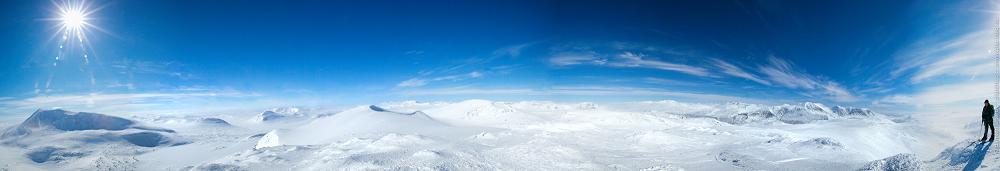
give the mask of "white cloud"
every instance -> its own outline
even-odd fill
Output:
[[[888,104],[906,104],[913,105],[917,107],[928,108],[946,108],[951,105],[960,104],[967,104],[976,105],[993,96],[993,81],[985,81],[964,82],[928,87],[916,92],[908,94],[898,94],[886,96],[875,102],[877,103]]]
[[[410,90],[401,92],[401,94],[410,96],[423,95],[511,95],[528,94],[532,94],[537,93],[531,89],[485,89],[465,87],[453,87],[451,88],[432,89]]]
[[[668,79],[651,77],[646,77],[642,79],[642,80],[647,83],[678,86],[700,86],[704,84],[694,82],[677,80],[672,79]]]
[[[563,87],[555,87],[544,91],[548,94],[557,95],[597,96],[620,96],[624,95],[635,96],[663,96],[684,98],[699,101],[741,101],[745,102],[752,101],[758,101],[753,99],[732,96],[713,94],[700,93],[684,92],[680,92],[663,89],[653,88],[623,87],[588,86],[567,86]]]
[[[168,76],[184,80],[194,79],[198,77],[188,72],[183,71],[184,64],[176,62],[158,62],[135,60],[124,59],[119,61],[114,61],[110,66],[115,69],[120,73],[127,74],[144,74]]]
[[[472,72],[471,72],[467,74],[469,78],[479,78],[483,76],[484,75],[480,72],[476,71]]]
[[[549,62],[554,65],[559,66],[579,65],[584,64],[597,65],[601,65],[605,64],[608,60],[601,58],[597,57],[596,53],[592,52],[563,52],[565,53],[560,53],[556,55],[549,59]]]
[[[824,94],[832,99],[832,100],[840,102],[849,102],[859,100],[859,98],[854,95],[848,90],[837,83],[829,80],[826,84],[822,85],[822,89]]]
[[[756,75],[750,73],[746,71],[739,67],[725,61],[717,59],[712,59],[713,64],[718,68],[722,69],[723,73],[733,76],[750,80],[764,85],[769,85],[767,86],[773,85],[768,81],[762,79]]]
[[[760,72],[768,76],[771,80],[780,85],[790,88],[815,89],[819,82],[815,80],[812,76],[802,73],[793,70],[791,63],[773,56],[772,56],[768,58],[769,65],[761,66],[760,68]]]
[[[246,93],[230,90],[222,90],[220,91],[204,91],[192,92],[188,91],[168,93],[100,93],[78,94],[56,95],[44,95],[18,99],[6,99],[0,100],[0,105],[15,110],[20,113],[40,108],[67,108],[77,110],[87,109],[88,111],[103,112],[123,112],[114,109],[127,109],[134,110],[129,112],[138,112],[152,110],[150,107],[156,106],[163,109],[176,110],[195,110],[193,109],[181,109],[176,106],[190,105],[192,106],[203,105],[206,99],[219,98],[244,98],[261,96],[256,93]]]
[[[427,84],[427,81],[420,79],[414,78],[410,78],[412,79],[405,80],[397,84],[397,87],[417,87],[422,86]]]
[[[440,81],[458,81],[475,78],[480,78],[485,75],[481,72],[477,71],[473,71],[465,74],[461,74],[449,75],[431,78],[430,79],[412,78],[401,82],[396,85],[398,87],[418,87],[426,85],[431,82]]]
[[[972,76],[987,71],[991,72],[990,68],[992,63],[990,49],[992,49],[992,30],[987,27],[979,31],[967,33],[956,38],[950,36],[944,37],[932,37],[921,40],[908,47],[908,50],[902,52],[894,57],[893,65],[894,69],[890,71],[889,79],[894,79],[912,72],[909,83],[919,83],[932,78],[940,76]]]
[[[617,56],[620,60],[614,62],[608,63],[608,65],[620,67],[633,67],[648,68],[671,71],[675,71],[697,76],[701,76],[706,77],[712,76],[705,68],[698,67],[687,65],[666,62],[657,60],[649,59],[645,58],[645,55],[628,52],[625,52]]]
[[[994,69],[992,56],[989,50],[992,43],[989,32],[982,31],[975,32],[945,43],[938,48],[933,53],[927,52],[920,52],[924,55],[919,58],[926,58],[927,64],[919,66],[914,74],[910,79],[911,83],[919,83],[925,80],[936,77],[949,75],[954,76],[974,76],[983,73],[992,73]]]
[[[770,80],[778,85],[793,89],[810,90],[807,94],[817,94],[838,102],[849,102],[858,100],[859,98],[838,83],[833,81],[824,80],[802,72],[797,71],[792,63],[773,56],[768,58],[769,64],[759,67],[761,73],[767,76]]]
[[[993,85],[992,81],[984,81],[967,81],[942,85],[927,87],[912,93],[897,94],[885,96],[873,102],[874,105],[890,109],[899,110],[903,112],[912,114],[913,118],[922,125],[932,131],[954,136],[959,137],[967,135],[968,128],[961,125],[978,123],[984,100],[992,96]],[[991,101],[994,105],[999,104],[996,99]]]
[[[494,51],[494,56],[501,56],[508,55],[512,57],[518,57],[525,48],[529,47],[538,43],[539,42],[528,42],[530,43],[526,43],[509,46],[501,48],[498,49]]]
[[[666,62],[648,58],[644,55],[630,52],[624,52],[621,54],[616,55],[612,58],[604,58],[600,57],[594,52],[563,52],[548,59],[550,63],[557,66],[584,65],[592,65],[625,68],[644,68],[661,70],[679,72],[692,75],[706,77],[713,77],[705,68],[681,64]]]
[[[503,88],[488,89],[465,87],[458,87],[435,89],[407,90],[398,93],[411,96],[418,95],[502,95],[525,96],[654,96],[652,97],[660,96],[686,99],[694,101],[713,101],[717,102],[730,101],[735,101],[761,103],[768,103],[762,100],[732,96],[705,93],[683,92],[678,92],[664,89],[652,88],[626,87],[585,86],[561,86],[542,89],[518,88],[507,89]]]
[[[972,106],[980,105],[982,100],[993,96],[993,88],[992,77],[995,70],[992,55],[993,36],[992,25],[973,26],[977,31],[968,32],[958,36],[928,36],[910,45],[894,57],[890,64],[891,69],[888,79],[895,79],[899,77],[907,81],[898,84],[909,84],[913,88],[912,92],[886,95],[872,103],[878,105],[905,105],[918,108],[920,113],[935,112],[953,112],[957,111],[968,112],[978,110],[974,107],[967,109]],[[873,77],[873,79],[886,79],[881,77]],[[944,83],[936,80],[949,80]]]

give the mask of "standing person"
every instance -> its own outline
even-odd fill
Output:
[[[993,122],[994,106],[990,104],[988,100],[987,99],[984,103],[984,107],[982,113],[982,117],[985,131],[981,141],[985,141],[987,133],[990,133],[990,136],[989,141],[993,141],[994,139],[995,130],[993,124]]]

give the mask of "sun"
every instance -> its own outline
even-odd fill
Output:
[[[62,28],[73,31],[78,31],[82,29],[88,25],[87,20],[88,20],[86,8],[82,1],[75,1],[76,3],[72,3],[73,1],[69,1],[58,8],[60,16],[58,19],[62,24]]]
[[[70,9],[70,10],[64,10],[60,19],[62,22],[63,26],[69,29],[77,30],[82,28],[86,23],[87,18],[82,10],[74,10]]]

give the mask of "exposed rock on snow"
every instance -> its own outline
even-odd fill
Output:
[[[685,103],[669,100],[662,101],[649,101],[643,102],[622,104],[616,109],[620,110],[640,112],[657,114],[658,113],[680,115],[686,117],[703,117],[714,118],[720,121],[737,125],[756,123],[766,123],[777,122],[791,124],[804,124],[819,121],[842,119],[873,119],[877,120],[882,119],[882,115],[863,108],[857,108],[836,106],[831,108],[819,103],[806,102],[797,104],[786,104],[773,106],[769,105],[753,104],[734,102],[722,104],[709,104]]]
[[[686,169],[681,168],[671,165],[667,165],[663,166],[656,166],[640,169],[640,171],[683,171]]]
[[[269,110],[272,111],[273,111],[277,113],[288,115],[301,114],[305,112],[305,110],[301,108],[295,107],[278,107],[280,108],[276,108]]]
[[[830,138],[826,137],[819,138],[814,138],[809,140],[793,143],[791,147],[800,150],[843,150],[843,146],[840,142]]]
[[[736,124],[742,124],[758,122],[777,121],[790,124],[803,124],[812,122],[842,118],[847,119],[878,118],[879,114],[863,108],[854,108],[837,106],[831,109],[822,104],[816,103],[806,102],[796,105],[788,105],[768,106],[752,104],[736,103],[731,103],[716,107],[715,110],[708,112],[692,112],[687,114],[692,115],[703,115],[700,113],[707,113],[707,116],[718,118],[721,121]]]
[[[878,160],[867,163],[861,170],[872,171],[914,171],[921,170],[921,166],[922,162],[913,154],[899,154],[897,155]]]
[[[877,113],[865,108],[856,108],[848,107],[836,106],[832,108],[833,112],[837,114],[842,117],[871,117],[877,115]]]
[[[225,164],[211,163],[209,164],[201,165],[197,167],[188,167],[180,170],[187,170],[206,171],[240,171],[249,170],[235,165]]]

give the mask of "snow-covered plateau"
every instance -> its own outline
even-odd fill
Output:
[[[359,106],[331,112],[293,108],[278,108],[257,113],[234,114],[163,115],[147,114],[131,116],[44,109],[12,119],[4,119],[0,147],[0,170],[941,170],[1000,169],[1000,152],[989,143],[959,139],[950,141],[951,147],[927,147],[928,137],[941,137],[923,129],[914,118],[879,113],[867,109],[806,103],[773,106],[741,103],[708,104],[659,101],[616,103],[565,103],[530,101],[518,102],[498,102],[483,100],[426,103],[410,101]],[[931,156],[923,151],[935,151]]]

